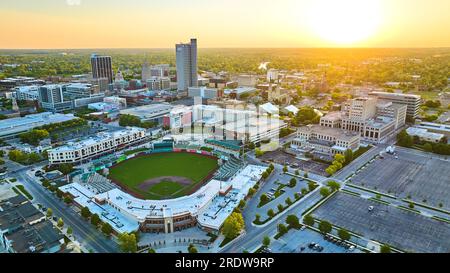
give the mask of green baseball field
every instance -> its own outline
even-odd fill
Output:
[[[116,183],[130,192],[134,193],[147,199],[167,199],[180,197],[188,194],[202,185],[198,184],[203,181],[208,175],[217,170],[218,166],[217,159],[210,157],[197,154],[187,153],[160,153],[131,159],[120,163],[114,166],[110,169],[109,178]]]

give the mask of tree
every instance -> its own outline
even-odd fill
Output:
[[[391,253],[391,247],[388,245],[384,244],[382,245],[381,245],[380,249],[380,253]]]
[[[310,181],[309,183],[308,181],[308,187],[309,191],[313,191],[316,187],[316,184],[315,183]]]
[[[291,178],[289,182],[289,186],[292,188],[296,186],[297,182],[298,181],[294,178]]]
[[[48,188],[50,185],[50,181],[46,179],[45,178],[42,182],[42,186],[46,188]]]
[[[245,223],[244,221],[241,213],[234,212],[223,222],[222,232],[225,237],[229,239],[232,239],[238,236],[241,231],[245,228]]]
[[[329,181],[327,184],[327,185],[332,191],[336,191],[340,189],[340,184],[338,182],[334,181]]]
[[[255,155],[256,157],[260,157],[264,155],[264,153],[261,149],[257,148],[255,150]]]
[[[241,209],[245,207],[246,203],[245,200],[240,200],[238,207]]]
[[[354,157],[352,149],[347,149],[344,154],[345,158],[345,164],[348,164],[353,161],[353,155]]]
[[[64,222],[62,218],[59,218],[57,222],[57,226],[60,228],[62,228],[64,226]]]
[[[70,235],[73,233],[73,229],[70,227],[68,227],[67,230],[67,234]]]
[[[341,227],[338,231],[338,235],[340,239],[341,238],[343,240],[350,240],[351,236],[349,232],[346,230],[342,228]]]
[[[308,178],[308,173],[306,171],[304,174],[304,178]]]
[[[336,173],[337,171],[336,167],[334,166],[336,165],[331,164],[333,165],[331,165],[327,168],[325,170],[330,176]]]
[[[118,236],[119,246],[122,251],[122,252],[129,253],[133,253],[137,252],[137,242],[136,237],[134,233],[122,233]]]
[[[191,243],[188,247],[188,252],[191,253],[198,253],[198,251],[196,247],[192,244]]]
[[[29,163],[32,164],[36,163],[41,161],[41,157],[38,153],[32,152],[34,153],[30,153],[29,156]]]
[[[34,130],[24,133],[20,134],[19,137],[21,141],[21,142],[29,144],[34,146],[38,146],[41,140],[42,140],[48,137],[49,136],[49,132],[46,130],[34,129]]]
[[[328,188],[324,187],[323,186],[320,190],[320,194],[324,197],[326,197],[330,195],[330,192]]]
[[[100,218],[98,214],[92,214],[91,219],[91,221],[90,221],[92,225],[97,226],[98,226],[98,225],[100,222]]]
[[[431,144],[429,143],[425,143],[423,147],[426,152],[432,152],[433,150],[433,148]]]
[[[51,218],[53,214],[53,212],[51,208],[48,208],[46,213],[46,217],[49,218]]]
[[[254,188],[250,188],[248,192],[249,197],[250,196],[253,196],[255,194],[256,190]]]
[[[341,154],[336,154],[334,158],[334,161],[341,163],[339,164],[344,164],[346,161],[345,156]]]
[[[281,212],[285,209],[284,208],[282,204],[278,204],[277,207],[278,211]]]
[[[62,198],[64,194],[60,189],[57,189],[56,192],[56,194],[58,198]]]
[[[327,233],[331,232],[332,228],[331,222],[330,224],[328,221],[322,220],[321,222],[320,220],[319,226],[319,230],[323,233]]]
[[[414,144],[413,137],[410,136],[406,131],[406,129],[403,129],[397,136],[397,144],[404,147],[410,147]]]
[[[67,194],[64,198],[64,202],[67,204],[73,203],[72,202],[72,198],[68,195]]]
[[[262,173],[262,177],[264,180],[268,178],[269,175],[267,171],[265,171]]]
[[[277,228],[278,228],[278,233],[282,235],[288,232],[288,229],[284,224],[280,223]]]
[[[88,219],[91,215],[91,213],[89,209],[90,208],[84,207],[81,210],[81,216],[86,219]]]
[[[288,169],[287,165],[284,165],[283,170],[284,173],[287,173],[288,171]]]
[[[65,175],[69,174],[69,173],[73,172],[73,165],[65,163],[58,165],[58,170]]]
[[[139,118],[135,116],[127,114],[123,115],[120,115],[119,120],[119,125],[124,127],[131,126],[137,127],[141,127],[141,122]]]
[[[300,226],[299,219],[296,215],[290,214],[292,215],[288,215],[286,219],[286,223],[291,227],[294,228],[298,228]]]
[[[153,248],[149,248],[148,251],[148,253],[156,253],[156,252]]]
[[[298,175],[296,176],[300,175],[300,174],[299,170],[295,170],[295,175]]]
[[[262,241],[262,243],[264,247],[268,247],[270,245],[271,241],[269,237],[267,236],[265,236]]]
[[[16,150],[11,150],[8,154],[8,158],[12,161],[19,162],[17,163],[25,164],[27,163],[29,158],[27,154],[19,150],[15,149]]]
[[[102,226],[101,230],[105,235],[110,236],[113,230],[110,224],[108,223],[104,223]]]
[[[285,202],[289,207],[292,203],[292,199],[291,201],[290,197],[287,197],[285,201]]]
[[[260,221],[261,214],[260,216],[260,214],[256,214],[255,217],[255,222],[259,223]]]
[[[274,211],[272,210],[274,209],[269,209],[267,213],[267,215],[271,218],[273,218],[275,215]]]
[[[265,204],[269,202],[270,200],[270,199],[264,192],[260,197],[260,204],[264,205]]]
[[[314,224],[315,222],[313,217],[309,214],[307,215],[303,218],[303,223],[306,225],[310,226],[314,226]]]

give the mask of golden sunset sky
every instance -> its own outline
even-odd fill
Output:
[[[55,48],[172,48],[176,42],[185,41],[192,37],[198,38],[200,47],[206,48],[241,47],[433,47],[450,47],[450,0],[248,0],[0,0],[0,27],[1,31],[0,48],[46,49]]]

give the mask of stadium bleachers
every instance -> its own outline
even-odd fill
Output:
[[[115,184],[113,184],[110,180],[103,176],[95,172],[88,172],[90,173],[85,173],[78,176],[74,177],[73,181],[78,183],[86,187],[87,189],[96,194],[103,193],[111,190],[117,188]]]
[[[238,171],[242,169],[245,165],[243,161],[234,157],[229,157],[229,160],[219,168],[214,177],[214,179],[222,181],[226,181],[228,180],[235,175]]]

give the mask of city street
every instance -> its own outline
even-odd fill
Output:
[[[22,182],[26,188],[32,195],[34,198],[32,203],[40,203],[45,207],[53,209],[53,216],[60,218],[62,218],[66,226],[72,227],[74,236],[76,240],[80,241],[82,246],[91,251],[99,253],[103,253],[118,252],[118,247],[117,243],[110,239],[106,239],[104,235],[98,230],[93,227],[89,222],[84,220],[78,213],[76,213],[72,207],[67,205],[48,190],[44,188],[24,171],[16,175],[18,181]]]

